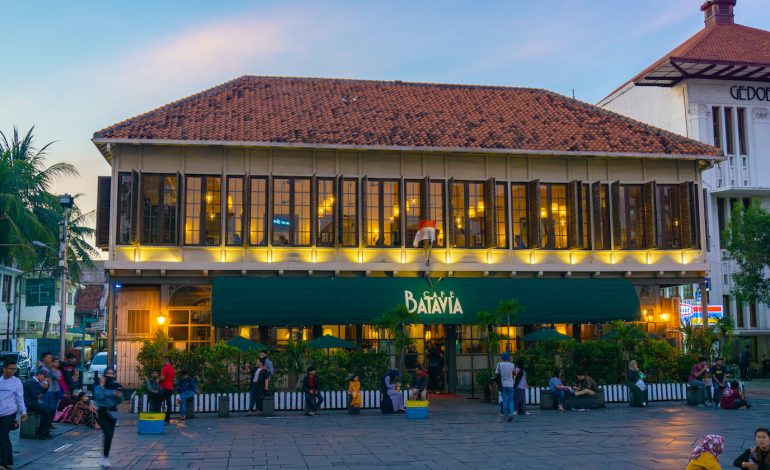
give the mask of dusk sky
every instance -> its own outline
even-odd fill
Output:
[[[68,161],[76,165],[82,177],[58,182],[56,192],[85,193],[82,208],[95,209],[96,176],[110,174],[108,165],[90,141],[94,131],[244,74],[351,78],[517,86],[545,88],[594,103],[703,27],[700,0],[629,0],[389,1],[249,1],[243,0],[103,1],[7,1],[2,3],[4,47],[0,76],[0,130],[8,134],[16,124],[23,132],[34,125],[38,145],[57,140],[50,150],[49,162]],[[769,0],[737,0],[736,23],[770,30]]]

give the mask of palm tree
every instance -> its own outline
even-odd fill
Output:
[[[0,131],[0,264],[15,265],[24,270],[31,270],[37,267],[37,254],[31,244],[35,239],[44,243],[55,243],[57,231],[53,231],[40,216],[51,207],[54,197],[50,192],[53,181],[58,177],[79,174],[74,166],[67,163],[59,163],[45,167],[46,151],[52,143],[48,143],[39,150],[34,146],[33,127],[22,137],[16,127],[10,137]]]
[[[515,299],[511,299],[506,301],[500,301],[494,312],[482,311],[476,313],[476,325],[486,338],[488,369],[493,369],[493,351],[496,351],[501,341],[509,338],[508,336],[497,333],[493,328],[505,324],[509,326],[515,321],[516,317],[523,309],[522,305]]]
[[[405,325],[415,323],[419,316],[415,313],[410,313],[405,305],[400,305],[393,309],[382,313],[378,318],[374,320],[374,324],[384,329],[388,332],[390,341],[393,345],[396,351],[397,370],[402,370],[404,367],[405,354],[405,349],[414,344],[414,341],[405,330]]]
[[[718,357],[723,357],[723,347],[726,348],[730,344],[731,344],[734,338],[734,327],[731,315],[724,315],[720,320],[719,318],[714,326],[715,331],[719,338]]]

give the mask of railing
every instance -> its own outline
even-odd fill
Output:
[[[240,393],[219,393],[199,394],[194,397],[194,410],[199,413],[218,412],[219,400],[220,395],[229,397],[230,411],[236,412],[249,410],[249,393]],[[687,383],[668,383],[666,384],[647,384],[648,396],[648,401],[682,401],[686,399]],[[288,392],[282,391],[273,393],[274,410],[281,411],[304,410],[304,392]],[[321,409],[332,410],[346,409],[348,397],[346,391],[322,391],[324,399]],[[627,386],[622,384],[611,384],[598,386],[604,389],[606,403],[621,403],[629,401]],[[364,409],[370,409],[379,408],[382,394],[378,391],[369,390],[361,392]],[[149,404],[147,395],[141,395],[134,393],[131,398],[130,409],[132,413],[149,410]],[[541,393],[548,387],[530,387],[527,391],[527,405],[539,405]],[[173,412],[178,412],[178,406],[175,402],[179,395],[173,395],[172,400]],[[408,396],[408,391],[402,391],[405,401]]]

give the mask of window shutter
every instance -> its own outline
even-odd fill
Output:
[[[360,211],[361,215],[360,220],[361,229],[360,246],[367,247],[368,233],[367,223],[368,219],[368,195],[367,193],[368,177],[364,176],[361,180],[360,192],[360,196],[359,198],[361,206]]]
[[[340,175],[336,177],[335,185],[336,199],[334,206],[335,212],[335,219],[334,228],[335,232],[334,237],[336,246],[339,247],[344,245],[343,236],[343,197],[344,199],[343,190],[343,176]]]
[[[493,248],[497,246],[497,222],[496,193],[496,183],[494,178],[490,178],[485,182],[484,193],[485,215],[485,247],[489,248]]]
[[[455,247],[456,243],[455,216],[454,218],[452,198],[453,200],[453,178],[448,178],[446,190],[447,212],[448,215],[446,227],[448,244],[447,248]]]
[[[679,185],[679,209],[680,231],[681,248],[690,248],[695,245],[694,228],[692,224],[693,214],[693,209],[694,202],[692,198],[693,192],[693,183],[689,182],[684,182]]]
[[[617,182],[612,183],[610,188],[611,198],[612,231],[612,245],[613,249],[622,249],[622,240],[621,233],[622,231],[620,215],[620,183]]]
[[[655,248],[657,240],[656,229],[656,206],[655,202],[656,184],[653,180],[653,182],[644,183],[642,193],[643,193],[645,237],[645,248]]]
[[[131,227],[130,242],[133,244],[139,244],[139,235],[141,231],[139,226],[141,221],[140,193],[141,187],[141,174],[136,171],[132,171],[131,200],[131,214],[130,219]]]
[[[534,180],[527,183],[527,217],[528,243],[529,248],[540,248],[540,185],[539,180]]]
[[[581,183],[578,181],[571,181],[567,186],[567,220],[568,224],[567,231],[567,236],[568,248],[572,249],[581,248],[582,246],[581,228],[579,212],[580,189]]]
[[[103,250],[109,248],[110,216],[111,190],[111,176],[98,176],[97,197],[95,243],[97,247]]]
[[[709,218],[709,200],[706,188],[701,191],[699,190],[697,185],[695,185],[695,191],[696,195],[700,195],[703,199],[703,214],[705,230],[706,242],[706,251],[710,251],[710,241]],[[696,218],[698,230],[695,231],[699,234],[701,225],[700,225],[699,217]],[[698,236],[696,246],[700,247],[701,238],[702,237]]]
[[[591,211],[593,234],[591,238],[594,242],[594,246],[598,249],[604,249],[608,248],[608,241],[603,238],[604,231],[602,230],[601,221],[601,182],[595,182],[591,184],[591,204],[592,206]]]

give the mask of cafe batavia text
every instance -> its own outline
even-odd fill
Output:
[[[770,102],[770,87],[737,86],[731,86],[730,91],[731,97],[737,100],[746,101],[758,100],[759,101],[766,101]]]
[[[459,300],[451,290],[448,294],[445,291],[437,292],[424,291],[421,297],[416,298],[411,291],[405,290],[405,303],[407,308],[410,313],[425,314],[464,314],[463,309]]]

